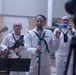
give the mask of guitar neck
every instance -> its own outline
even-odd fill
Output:
[[[4,28],[0,29],[0,33],[4,32],[9,29],[5,26]]]

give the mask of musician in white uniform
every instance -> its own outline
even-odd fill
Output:
[[[28,56],[27,52],[26,52],[26,46],[25,46],[26,44],[25,44],[25,35],[21,31],[22,30],[22,24],[18,22],[16,22],[13,24],[13,29],[14,31],[8,34],[4,38],[0,46],[1,46],[2,53],[4,58],[7,58],[10,57],[10,58],[17,58],[18,55],[19,58],[27,58]],[[10,72],[10,75],[26,75],[26,72]],[[18,41],[18,40],[21,41],[21,43],[19,47],[16,48],[16,45],[17,45],[16,41]],[[10,53],[10,51],[14,49],[17,52],[16,55],[11,54],[14,52]],[[19,51],[16,50],[18,49]],[[18,48],[20,48],[19,50]],[[14,56],[12,57],[12,56]],[[21,38],[22,38],[22,39]],[[15,43],[16,43],[16,44]],[[15,44],[15,45],[14,44]],[[17,56],[16,55],[17,55]]]
[[[46,19],[44,15],[38,14],[40,15],[37,15],[35,19],[36,23],[36,27],[33,29],[28,31],[28,33],[26,35],[27,41],[28,39],[27,46],[28,46],[27,51],[30,53],[31,59],[30,71],[29,71],[28,75],[39,75],[37,74],[44,75],[51,75],[51,64],[50,55],[50,51],[52,48],[52,47],[56,45],[55,41],[59,41],[57,43],[60,41],[56,38],[55,39],[51,31],[51,30],[44,29],[44,27],[46,23]],[[39,51],[41,53],[40,56],[41,57],[40,60],[40,68],[39,65],[39,61],[38,63],[39,59],[38,60],[39,56]]]
[[[66,26],[59,26],[59,27],[55,29],[54,34],[55,36],[57,32],[58,33],[60,34],[57,36],[61,36],[58,38],[60,39],[60,43],[56,46],[58,46],[58,49],[55,54],[56,60],[56,75],[64,75],[65,67],[67,60],[67,59],[69,52],[70,45],[71,39],[74,34],[74,28],[71,28],[73,27],[69,25],[69,18],[67,16],[63,16],[61,19],[61,23],[65,25],[66,23]],[[73,52],[72,54],[70,64],[68,70],[68,74],[66,75],[72,75],[72,71],[73,67],[72,69],[73,65]]]

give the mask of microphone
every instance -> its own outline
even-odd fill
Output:
[[[39,45],[41,45],[41,38],[42,30],[42,26],[38,26],[38,33],[40,38],[38,44]]]

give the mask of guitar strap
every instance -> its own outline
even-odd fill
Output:
[[[24,46],[23,42],[25,41],[23,39],[24,38],[24,35],[22,35],[20,36],[19,40],[16,40],[16,38],[14,37],[14,33],[12,33],[12,35],[15,41],[15,44],[17,42],[21,43],[20,45],[22,46]],[[15,50],[15,48],[18,48],[15,46],[15,48],[13,50]],[[16,45],[17,45],[17,44]]]
[[[23,43],[23,39],[24,35],[21,35],[19,39],[20,42],[21,40]],[[13,32],[12,35],[15,41],[19,41],[17,40],[15,39],[14,34]]]

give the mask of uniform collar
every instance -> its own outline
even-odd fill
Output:
[[[36,27],[32,30],[35,31],[37,34],[38,32],[36,28]],[[43,28],[42,34],[47,30]]]
[[[67,32],[68,30],[68,28],[62,28],[63,33],[64,32]]]
[[[14,35],[19,36],[15,34],[14,30],[12,33],[14,33]],[[23,35],[24,35],[22,32],[20,36]]]

